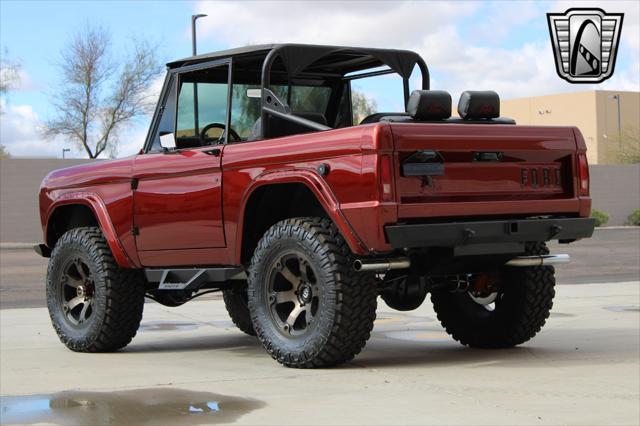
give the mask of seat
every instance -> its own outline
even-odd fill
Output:
[[[305,126],[285,120],[279,117],[269,116],[269,124],[270,132],[272,137],[280,137],[312,132],[314,130]],[[327,126],[327,119],[322,113],[312,112],[292,112],[293,115]],[[262,133],[261,118],[258,118],[253,126],[251,136],[246,140],[253,141],[262,139]]]
[[[409,117],[408,113],[390,112],[379,112],[370,115],[366,117],[359,123],[360,125],[373,123],[380,122],[383,118],[388,117]]]

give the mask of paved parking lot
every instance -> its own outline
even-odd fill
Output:
[[[435,319],[429,303],[411,313],[398,313],[381,306],[372,339],[357,360],[339,368],[322,370],[293,370],[279,366],[265,353],[254,338],[243,335],[229,322],[222,303],[215,301],[196,301],[179,308],[166,308],[156,304],[147,304],[141,330],[129,347],[115,354],[81,354],[70,352],[59,343],[51,327],[45,308],[0,310],[0,331],[2,335],[0,378],[3,423],[24,422],[50,422],[62,424],[159,424],[188,425],[222,423],[255,424],[636,424],[640,423],[639,282],[559,286],[554,312],[542,333],[528,344],[509,350],[468,350],[447,337]]]
[[[222,423],[259,424],[640,424],[640,288],[639,271],[640,229],[598,231],[594,239],[571,246],[554,247],[553,251],[571,253],[574,263],[559,268],[558,277],[559,284],[552,317],[539,336],[521,347],[505,350],[476,350],[465,348],[449,338],[439,325],[429,303],[407,314],[390,310],[381,301],[372,338],[357,360],[335,369],[315,370],[294,370],[281,367],[266,354],[254,338],[241,334],[230,322],[221,300],[195,301],[178,308],[167,308],[154,303],[146,303],[143,324],[132,345],[115,354],[77,354],[64,349],[51,327],[42,296],[46,262],[25,250],[3,250],[0,265],[0,386],[2,423],[109,424],[156,424],[189,425]]]

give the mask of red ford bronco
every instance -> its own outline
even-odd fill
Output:
[[[588,218],[591,204],[585,142],[577,128],[517,126],[513,120],[499,117],[499,98],[495,92],[464,91],[458,103],[459,118],[451,118],[452,100],[447,91],[431,90],[427,64],[413,51],[286,44],[245,47],[171,62],[143,150],[133,157],[87,164],[53,172],[44,179],[40,193],[40,210],[45,243],[36,246],[37,253],[50,258],[46,284],[47,300],[52,323],[62,342],[74,351],[97,352],[118,350],[132,341],[141,321],[145,296],[167,306],[177,306],[207,292],[221,291],[232,321],[245,333],[256,336],[275,360],[289,367],[324,367],[348,361],[362,350],[373,328],[378,294],[389,307],[403,311],[418,309],[430,292],[436,315],[451,336],[466,346],[495,348],[516,346],[534,337],[548,318],[554,295],[554,263],[569,261],[566,255],[550,255],[545,242],[553,239],[566,244],[592,235],[594,222]],[[379,80],[386,97],[391,80],[389,73],[398,80],[399,112],[377,112],[360,119],[353,107],[353,84]],[[421,89],[410,91],[410,82],[420,81]]]

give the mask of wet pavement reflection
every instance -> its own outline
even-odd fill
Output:
[[[229,423],[234,421],[245,414],[265,406],[262,401],[205,392],[198,392],[173,388],[151,388],[121,391],[105,392],[73,391],[47,394],[20,396],[1,396],[0,420],[1,424],[13,424],[44,423],[66,425],[113,425],[117,424],[140,425],[191,425]]]

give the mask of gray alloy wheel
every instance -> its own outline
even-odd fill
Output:
[[[272,319],[282,334],[292,336],[301,336],[309,332],[313,325],[322,301],[322,286],[318,284],[317,273],[308,259],[303,253],[289,252],[284,253],[272,262],[268,278],[268,286],[263,286],[263,302],[269,305]]]
[[[353,257],[346,243],[333,223],[325,218],[295,218],[281,221],[269,228],[260,241],[254,253],[249,270],[248,287],[249,310],[254,329],[260,342],[272,357],[285,366],[300,368],[312,368],[333,366],[348,361],[361,351],[370,335],[375,317],[377,293],[375,275],[368,273],[357,273],[352,269]]]

